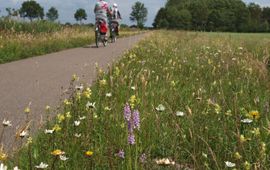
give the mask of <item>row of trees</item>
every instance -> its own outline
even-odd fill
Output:
[[[8,16],[20,16],[24,18],[28,18],[31,22],[34,19],[43,19],[44,17],[44,11],[43,7],[40,6],[40,4],[33,0],[29,1],[27,1],[23,2],[21,8],[18,10],[13,9],[9,8],[6,8],[7,13],[8,11]],[[138,27],[143,28],[144,24],[146,21],[147,16],[148,12],[146,7],[145,7],[143,3],[142,3],[138,1],[132,6],[132,11],[130,15],[130,19],[132,22],[136,22]],[[57,8],[51,7],[46,14],[46,16],[48,20],[53,21],[57,20],[59,16]],[[82,20],[87,20],[87,14],[85,10],[80,8],[75,12],[74,17],[76,20],[82,22]]]
[[[184,29],[189,30],[212,31],[256,32],[266,32],[270,31],[269,25],[270,23],[270,7],[265,7],[263,8],[253,2],[247,5],[241,0],[168,0],[165,6],[159,10],[154,21],[153,26],[157,28]]]

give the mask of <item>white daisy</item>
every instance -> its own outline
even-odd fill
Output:
[[[29,135],[28,131],[24,130],[18,135],[22,138]]]
[[[48,166],[48,164],[41,162],[39,165],[35,166],[37,169],[46,169]]]
[[[7,166],[5,166],[2,162],[0,165],[0,170],[7,170]]]
[[[226,161],[225,164],[227,167],[232,168],[236,166],[236,164],[228,161]]]
[[[92,103],[88,101],[86,105],[87,110],[88,109],[93,108],[95,108],[95,102]]]
[[[81,122],[79,121],[74,121],[74,125],[77,126],[79,126]]]
[[[51,134],[55,131],[52,129],[53,130],[47,129],[45,129],[44,133],[47,134]]]
[[[112,93],[106,93],[106,97],[111,97],[112,95]]]
[[[81,118],[79,115],[79,120],[83,120],[86,119],[86,116],[82,116]]]
[[[180,111],[177,111],[176,114],[176,116],[181,117],[185,116],[185,113]]]
[[[14,170],[20,170],[17,166],[12,169]]]
[[[11,121],[4,119],[2,123],[4,127],[5,126],[12,126]]]
[[[82,90],[83,89],[83,85],[76,85],[75,88],[77,90]]]
[[[60,160],[65,161],[69,159],[70,158],[65,157],[67,156],[61,155],[59,156]]]
[[[249,124],[253,122],[253,121],[254,120],[250,119],[247,118],[240,121],[243,123]]]
[[[74,136],[78,138],[82,137],[81,136],[81,134],[79,133],[75,133]]]
[[[156,106],[156,110],[160,112],[165,111],[165,109],[164,105],[160,104],[159,104],[157,108]]]

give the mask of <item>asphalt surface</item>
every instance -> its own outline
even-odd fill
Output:
[[[18,142],[15,138],[15,134],[26,124],[26,116],[24,110],[31,102],[31,110],[30,119],[33,120],[34,127],[31,129],[38,129],[40,124],[44,121],[45,106],[48,105],[55,109],[59,105],[64,93],[69,86],[73,73],[79,76],[81,81],[91,84],[96,79],[95,66],[96,62],[101,68],[106,69],[108,65],[119,59],[124,52],[130,49],[139,41],[145,37],[145,34],[135,36],[118,39],[116,43],[110,44],[106,47],[95,48],[94,44],[85,47],[72,49],[36,57],[26,59],[0,65],[0,123],[5,119],[11,121],[12,126],[3,128],[0,124],[0,135],[2,134],[2,142],[0,137],[0,144],[3,143],[5,149],[9,152],[15,149]]]

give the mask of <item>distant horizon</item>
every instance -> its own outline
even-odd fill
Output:
[[[58,10],[59,17],[58,21],[63,24],[68,22],[72,24],[77,23],[74,18],[74,14],[77,9],[82,8],[86,10],[88,16],[86,21],[82,22],[86,24],[90,23],[94,23],[94,15],[93,10],[96,0],[77,0],[76,4],[73,0],[68,0],[64,3],[60,0],[36,0],[44,9],[44,13],[46,14],[49,8],[53,6]],[[144,3],[148,10],[148,14],[147,21],[145,24],[147,27],[151,27],[157,12],[160,8],[165,6],[166,0],[140,0],[140,2]],[[120,12],[122,13],[123,19],[122,24],[131,25],[137,24],[131,22],[129,19],[132,5],[138,0],[130,0],[127,2],[121,2],[121,0],[106,0],[110,4],[117,3],[119,7]],[[7,15],[5,8],[11,8],[20,9],[21,5],[25,0],[12,0],[8,1],[4,0],[0,0],[1,7],[0,8],[0,16],[4,16]],[[270,0],[242,0],[247,4],[254,2],[254,3],[258,4],[262,7],[270,7]]]

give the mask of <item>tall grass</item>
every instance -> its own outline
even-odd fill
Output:
[[[22,169],[30,169],[41,162],[48,164],[48,168],[55,169],[183,169],[224,169],[232,167],[238,169],[270,169],[269,154],[270,133],[269,112],[269,69],[267,65],[269,45],[267,46],[269,39],[262,40],[255,35],[252,40],[253,46],[249,45],[249,35],[209,34],[202,33],[157,31],[132,50],[126,53],[122,59],[104,72],[97,67],[97,81],[90,87],[81,87],[75,76],[71,84],[72,89],[70,98],[64,101],[61,109],[55,112],[56,118],[46,124],[44,128],[54,130],[52,134],[46,134],[42,131],[29,143],[5,163],[11,166],[17,165]],[[134,113],[137,109],[140,114],[140,129],[135,126],[138,122]],[[59,155],[69,157],[66,161],[61,160]],[[47,109],[47,114],[51,115],[53,111]],[[133,134],[135,141],[128,140]],[[128,113],[132,115],[130,119],[126,118]],[[262,50],[255,54],[258,49]]]
[[[58,51],[69,48],[82,47],[80,46],[88,45],[94,42],[94,31],[93,27],[83,26],[63,26],[59,24],[46,21],[24,22],[19,22],[11,20],[0,20],[0,64],[12,61],[26,58],[49,53]],[[123,29],[125,30],[121,30],[121,36],[125,36],[132,35],[138,33],[138,32],[127,29]]]
[[[46,21],[47,20],[42,20],[30,22],[23,22],[25,21],[18,22],[18,21],[7,18],[0,18],[0,30],[7,30],[18,33],[18,32],[22,32],[34,34],[41,33],[47,33],[59,31],[64,27],[62,25],[57,23]]]

